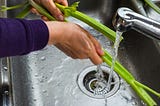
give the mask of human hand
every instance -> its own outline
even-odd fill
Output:
[[[68,4],[67,0],[34,0],[35,2],[45,7],[58,21],[63,21],[64,19],[64,17],[62,13],[56,6],[54,2],[61,4],[65,6],[68,6]],[[37,13],[38,15],[38,11],[34,8],[33,8],[30,10],[34,13]],[[46,20],[48,19],[44,16],[41,17],[45,20]]]
[[[82,28],[78,25],[71,23],[67,22],[47,21],[49,22],[45,22],[48,27],[49,31],[49,39],[48,44],[52,44],[54,45],[66,54],[71,57],[75,59],[84,59],[89,58],[94,64],[98,64],[102,63],[102,58],[101,60],[100,56],[104,55],[104,52],[103,52],[99,43],[91,34]]]

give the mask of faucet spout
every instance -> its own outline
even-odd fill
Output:
[[[160,41],[160,23],[154,20],[148,18],[144,16],[139,14],[128,8],[123,7],[118,9],[116,14],[113,20],[113,25],[117,31],[118,30],[124,32],[130,29],[133,29],[141,33],[150,38],[155,39]]]

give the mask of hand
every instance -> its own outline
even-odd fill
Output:
[[[102,63],[102,58],[101,60],[100,56],[104,55],[104,54],[99,43],[98,42],[92,35],[78,25],[71,23],[67,22],[47,21],[49,22],[45,22],[48,27],[49,31],[49,40],[48,44],[53,44],[62,51],[69,56],[75,59],[79,58],[80,59],[84,59],[89,58],[94,64],[98,64]]]
[[[57,20],[62,21],[64,20],[64,17],[62,13],[56,6],[54,2],[60,3],[61,4],[65,6],[68,6],[68,4],[67,0],[34,0],[34,1],[43,6],[54,16]],[[35,9],[33,7],[31,11],[34,13],[38,13],[39,12]],[[43,16],[42,18],[45,20],[47,20],[46,17]]]

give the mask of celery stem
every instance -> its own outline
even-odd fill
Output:
[[[147,106],[155,106],[156,104],[156,103],[147,93],[142,87],[137,86],[134,82],[136,81],[132,75],[118,62],[116,61],[115,67],[114,68],[115,72],[119,74],[136,92],[138,96],[139,95],[143,101],[147,104],[149,105]],[[106,55],[102,56],[102,58],[106,64],[108,64],[110,67],[112,63],[112,59],[111,55],[104,50],[105,54]]]
[[[142,84],[135,80],[135,79],[129,71],[122,66],[118,61],[116,61],[114,69],[129,85],[130,83],[130,85],[144,102],[149,106],[155,106],[157,105],[155,101],[151,98],[145,90],[147,90],[151,92],[159,97],[160,97],[160,94],[156,92],[148,87]],[[81,12],[75,10],[75,11],[69,9],[71,8],[67,7],[66,7],[56,3],[56,5],[61,11],[65,13],[66,12],[71,16],[76,18],[86,23],[103,34],[109,38],[114,42],[115,41],[116,33],[112,30],[90,17]],[[29,4],[38,10],[40,13],[41,14],[45,16],[50,20],[56,20],[49,12],[39,5],[34,2],[33,0],[29,0]],[[110,67],[112,63],[112,56],[104,50],[105,54],[102,58],[106,64],[108,64]],[[28,9],[25,10],[27,11],[22,12],[22,16],[27,13]]]
[[[7,7],[5,6],[1,6],[1,9],[0,10],[3,11],[11,10],[20,8],[25,6],[28,2],[24,2],[26,3],[16,5],[14,6]]]
[[[160,14],[160,8],[150,0],[144,0],[146,4],[147,4],[158,13]]]
[[[53,16],[49,14],[49,12],[42,7],[40,6],[32,0],[29,0],[29,2],[33,7],[39,11],[39,13],[47,17],[49,20],[54,21],[56,20]]]
[[[94,19],[88,16],[81,12],[77,11],[72,11],[68,9],[68,11],[67,11],[71,16],[76,18],[86,23],[92,27],[106,36],[112,41],[114,42],[115,40],[116,35],[115,31],[112,30],[107,27]],[[65,7],[67,9],[66,7],[56,3],[56,5],[63,13],[65,11]],[[123,39],[122,37],[121,40]]]
[[[115,37],[116,35],[115,31],[114,31],[110,29],[104,25],[99,23],[99,22],[92,18],[91,18],[88,16],[78,11],[76,11],[74,12],[70,15],[86,23],[95,29],[103,34],[107,37],[112,41],[114,42],[115,41]],[[121,39],[122,41],[122,38]]]
[[[160,98],[160,93],[157,92],[143,84],[139,83],[141,82],[135,81],[135,85],[136,84],[141,87],[152,93]]]
[[[29,14],[30,12],[31,6],[28,2],[28,4],[26,4],[24,9],[15,17],[17,18],[23,18]]]

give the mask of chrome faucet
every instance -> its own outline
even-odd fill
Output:
[[[118,30],[124,32],[130,29],[133,29],[139,32],[144,34],[144,35],[153,39],[159,40],[160,42],[160,23],[154,20],[148,18],[144,16],[139,14],[128,8],[123,7],[118,9],[116,14],[113,20],[113,25],[117,31]]]

